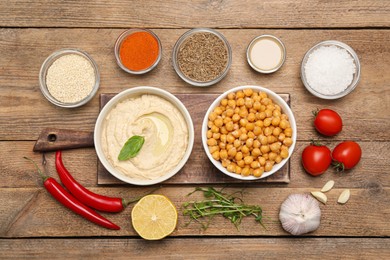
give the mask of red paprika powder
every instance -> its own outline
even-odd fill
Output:
[[[126,37],[123,41],[120,47],[119,54],[122,63],[127,69],[135,71],[139,71],[144,70],[152,66],[156,61],[159,55],[159,45],[157,39],[151,34],[147,32],[135,32]]]

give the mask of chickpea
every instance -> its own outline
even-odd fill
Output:
[[[252,169],[256,169],[260,167],[260,163],[257,161],[253,161],[250,165]]]
[[[269,161],[266,161],[266,163],[264,167],[265,172],[271,171],[273,167],[273,162]]]
[[[261,134],[262,132],[261,127],[257,126],[255,126],[253,130],[253,133],[257,136]]]
[[[243,133],[240,137],[239,139],[242,141],[246,141],[248,138],[247,134],[245,133]]]
[[[241,118],[239,122],[241,126],[247,126],[245,125],[249,122],[248,121],[246,118],[242,118],[242,120]]]
[[[235,156],[236,157],[234,157],[237,162],[242,160],[243,159],[243,155],[242,152],[237,152]]]
[[[264,92],[260,92],[259,95],[262,99],[267,98],[268,97],[266,93]]]
[[[220,133],[213,133],[212,138],[217,139],[215,140],[219,140],[221,135]]]
[[[259,113],[258,116],[259,118],[257,119],[264,120],[265,119],[267,115],[265,115],[267,114],[263,111]]]
[[[227,135],[225,134],[221,134],[220,138],[219,138],[222,143],[226,143],[227,141]]]
[[[212,153],[212,157],[216,160],[219,160],[220,159],[220,155],[219,151],[214,151],[216,152]]]
[[[275,137],[277,137],[281,134],[282,130],[280,127],[275,127],[272,133]]]
[[[254,122],[256,119],[255,113],[251,112],[248,114],[247,120],[250,122]]]
[[[231,164],[229,165],[228,165],[226,169],[227,169],[227,171],[234,173],[236,169],[237,168],[233,165]]]
[[[219,150],[220,148],[219,147],[215,145],[216,146],[209,146],[209,150],[212,155],[214,152]]]
[[[263,121],[259,120],[255,122],[255,126],[261,127],[261,129],[264,125]]]
[[[269,155],[269,160],[271,161],[275,161],[275,160],[277,156],[278,155],[274,152],[270,152]]]
[[[214,127],[214,125],[213,121],[208,121],[208,124],[207,124],[210,129],[213,125]]]
[[[255,102],[260,102],[261,100],[261,96],[260,98],[259,94],[255,93],[254,94],[252,97]]]
[[[236,96],[234,92],[232,92],[227,95],[228,100],[232,100],[235,99],[235,95]]]
[[[261,105],[260,110],[260,112],[265,112],[266,108],[266,106],[265,105]]]
[[[268,117],[265,119],[264,120],[264,126],[266,127],[271,125],[271,123],[272,119]]]
[[[254,130],[254,123],[247,123],[245,127],[248,131],[250,131]]]
[[[251,151],[251,155],[254,157],[257,157],[261,155],[261,152],[259,148],[255,148]]]
[[[278,136],[278,140],[282,142],[283,142],[283,141],[285,138],[285,134],[284,133],[280,133]]]
[[[257,136],[251,131],[250,131],[247,133],[248,137],[249,138],[251,138],[253,139]]]
[[[259,148],[261,145],[260,141],[256,139],[255,141],[254,139],[253,146],[255,148]]]
[[[228,134],[228,132],[225,126],[224,126],[220,128],[220,133],[222,134],[226,134],[224,135]]]
[[[206,134],[206,135],[208,139],[211,138],[212,138],[213,132],[210,130],[208,130]]]
[[[228,134],[227,137],[227,142],[229,143],[233,143],[235,139],[233,135],[232,134]]]
[[[267,145],[268,144],[268,140],[266,136],[262,135],[260,135],[259,138],[260,143],[263,145]]]
[[[258,160],[261,166],[264,166],[266,163],[266,159],[263,157],[259,157]]]
[[[233,147],[229,149],[227,153],[228,157],[231,158],[235,158],[233,157],[237,154],[237,150],[236,147]]]
[[[279,111],[276,107],[277,105],[279,108],[279,110],[280,108],[277,104],[275,107],[275,111],[274,109],[273,112],[273,116],[275,117],[279,117],[280,119],[281,114],[280,110]]]
[[[240,109],[239,114],[240,117],[242,118],[246,118],[248,116],[248,112],[246,108],[242,109]]]
[[[242,134],[247,134],[248,131],[247,131],[245,127],[242,127],[238,130],[241,131]]]
[[[224,149],[222,150],[221,150],[219,155],[220,157],[220,159],[224,160],[228,158],[228,154],[226,150]]]
[[[211,131],[214,133],[219,133],[219,129],[220,130],[217,126],[213,125],[211,128]]]
[[[227,145],[226,143],[226,150],[228,150],[232,148],[233,146],[234,148],[233,144],[228,143]]]
[[[253,93],[254,93],[252,89],[248,88],[249,89],[244,89],[243,91],[245,95],[245,96],[249,97],[253,95]]]
[[[265,136],[269,136],[272,135],[273,132],[271,128],[270,127],[266,127],[263,132]]]
[[[211,138],[207,140],[208,147],[209,146],[216,146],[217,145],[217,141],[213,138]]]
[[[280,117],[274,117],[271,122],[272,125],[274,126],[278,126],[280,122]]]
[[[221,115],[223,111],[224,110],[220,107],[216,107],[214,110],[214,111],[217,115]]]
[[[248,154],[249,152],[249,148],[245,145],[241,147],[241,152],[244,154]]]
[[[270,150],[269,145],[262,145],[260,148],[261,153],[264,154],[268,153]]]
[[[280,118],[281,116],[281,119],[283,119],[287,120],[288,118],[289,117],[285,114],[281,114]]]
[[[226,159],[221,161],[222,166],[226,168],[231,162],[229,162],[231,161]]]
[[[276,159],[275,157],[275,162],[278,163],[280,163],[282,161],[282,157],[279,155],[277,155]]]
[[[235,139],[233,145],[236,149],[237,148],[241,146],[241,141],[239,139]]]
[[[290,147],[292,144],[292,139],[290,138],[285,138],[283,142],[284,145],[288,147]]]
[[[231,118],[234,114],[234,110],[232,108],[228,108],[226,111],[226,116]]]
[[[245,101],[244,98],[239,98],[236,103],[238,107],[239,106],[240,107],[245,105]]]
[[[211,121],[214,121],[217,117],[218,116],[215,112],[211,112],[209,115],[208,119]]]
[[[280,124],[279,122],[279,127],[284,130],[285,129],[288,127],[288,123],[286,119],[281,119]]]
[[[254,101],[253,106],[254,109],[258,111],[259,111],[261,107],[261,103],[258,101]]]
[[[285,159],[286,158],[290,155],[289,154],[288,150],[282,149],[280,153],[281,158]]]
[[[226,123],[225,127],[227,131],[233,131],[234,129],[234,124],[231,120],[230,122]]]
[[[272,112],[273,114],[272,110],[266,109],[265,112],[267,118],[271,118],[272,116]]]
[[[236,101],[234,100],[228,100],[228,106],[232,108],[235,108],[236,106]]]
[[[270,145],[270,147],[271,151],[276,153],[277,152],[280,150],[281,146],[281,144],[277,142],[273,143]]]
[[[281,146],[281,150],[288,150],[289,148],[287,146],[283,145]]]
[[[250,175],[250,171],[249,167],[246,167],[242,169],[241,175],[244,176],[249,176]]]
[[[269,136],[267,136],[268,145],[269,144],[271,144],[277,141],[277,138],[275,136],[271,135]]]
[[[244,160],[239,160],[238,162],[237,160],[237,165],[242,168],[245,167],[245,163]]]
[[[254,142],[253,138],[248,138],[246,141],[246,146],[249,148],[253,147],[253,142]]]
[[[225,124],[225,125],[230,122],[232,122],[232,121],[231,117],[227,117],[227,115],[223,120],[223,124]]]
[[[267,98],[263,98],[261,101],[261,105],[262,104],[266,106],[269,104],[270,104],[271,100],[270,99],[266,97]]]
[[[236,99],[240,98],[244,98],[245,97],[245,93],[244,95],[243,91],[238,91],[236,94]]]
[[[285,136],[288,137],[292,137],[292,128],[289,127],[285,129],[284,132]]]
[[[218,147],[221,149],[226,149],[227,148],[227,144],[223,142],[219,142]]]
[[[252,108],[253,106],[253,101],[251,99],[247,99],[246,98],[245,103],[246,108]]]
[[[252,163],[253,161],[253,157],[251,156],[246,156],[244,159],[245,164],[247,164],[247,165]]]
[[[221,105],[226,107],[228,102],[228,100],[226,99],[222,99],[221,101]]]
[[[280,112],[281,112],[281,107],[279,105],[275,104],[275,109]]]
[[[253,176],[259,178],[257,177],[261,177],[264,171],[264,168],[260,167],[254,170],[253,171]]]
[[[236,165],[235,168],[235,173],[240,174],[241,174],[242,170],[242,168],[240,166]]]
[[[234,108],[234,113],[237,114],[239,113],[240,109],[238,106]]]
[[[239,137],[241,134],[241,130],[234,130],[231,134],[233,137],[238,138],[239,138]]]
[[[234,122],[238,122],[239,121],[241,117],[237,114],[234,114],[232,117],[232,121]]]

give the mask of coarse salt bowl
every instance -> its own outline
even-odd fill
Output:
[[[117,64],[123,70],[128,73],[133,74],[139,75],[140,74],[144,74],[152,70],[157,66],[160,61],[162,57],[162,45],[160,40],[158,36],[152,31],[147,29],[143,29],[133,28],[134,29],[129,29],[120,34],[115,43],[114,52]],[[156,55],[156,59],[148,66],[144,68],[137,70],[126,67],[123,62],[121,58],[120,52],[122,44],[123,44],[127,37],[128,37],[136,33],[141,33],[139,32],[146,33],[156,40],[158,49],[158,54]],[[140,58],[138,56],[141,53],[138,53],[136,58]],[[145,48],[144,51],[148,51]]]
[[[213,85],[217,83],[223,79],[227,74],[230,68],[232,61],[232,51],[229,43],[225,37],[222,34],[215,30],[207,28],[196,28],[186,32],[179,38],[174,46],[172,54],[172,60],[174,69],[179,77],[186,82],[194,86],[200,87],[204,87]],[[227,59],[226,64],[221,73],[217,76],[209,80],[203,81],[197,80],[188,76],[181,70],[179,62],[179,54],[180,50],[185,43],[187,39],[192,36],[199,33],[210,33],[218,37],[222,41],[227,53]]]
[[[331,40],[327,40],[329,41],[324,41],[319,43],[315,45],[310,49],[307,52],[303,58],[301,65],[301,79],[306,89],[312,94],[317,97],[330,100],[342,98],[350,93],[355,89],[359,82],[360,78],[361,71],[361,67],[359,59],[355,51],[351,47],[344,43],[339,41]],[[353,74],[351,83],[342,91],[338,93],[333,94],[323,93],[315,89],[309,84],[305,70],[305,67],[311,54],[318,49],[323,46],[327,47],[331,46],[335,46],[347,52],[353,60],[355,66],[355,70]]]
[[[67,108],[73,108],[82,106],[88,102],[94,97],[98,90],[100,85],[100,76],[97,64],[96,63],[89,54],[81,50],[75,49],[69,48],[71,49],[61,49],[56,51],[46,58],[42,65],[40,69],[39,75],[39,79],[40,89],[42,93],[48,101],[57,106]],[[53,63],[62,57],[67,55],[77,55],[83,58],[88,61],[92,68],[94,73],[94,83],[89,93],[77,101],[73,102],[64,102],[58,99],[52,95],[48,88],[47,81],[47,76],[49,68],[53,65]],[[67,77],[67,75],[61,75],[61,77]]]
[[[188,111],[182,102],[174,95],[164,90],[158,88],[146,86],[141,86],[139,87],[131,88],[117,94],[106,104],[100,112],[95,125],[94,134],[94,142],[97,155],[100,161],[109,173],[118,179],[124,182],[135,185],[151,185],[163,182],[176,174],[186,163],[192,151],[194,140],[194,129],[192,119]],[[118,168],[113,166],[106,156],[103,150],[102,139],[103,129],[106,118],[112,110],[116,108],[118,104],[125,100],[136,98],[146,94],[156,96],[171,103],[181,113],[188,131],[188,138],[186,147],[183,155],[178,163],[170,170],[166,172],[160,177],[152,179],[142,179],[128,176],[121,172]],[[141,150],[145,148],[141,148]]]
[[[252,181],[260,179],[265,178],[273,174],[279,170],[287,163],[291,156],[294,150],[296,142],[297,136],[297,128],[295,118],[291,109],[287,103],[276,93],[264,87],[251,85],[241,86],[229,90],[219,96],[210,106],[205,115],[202,125],[202,142],[204,150],[207,156],[217,169],[228,176],[236,179]],[[215,160],[209,150],[209,147],[207,143],[207,136],[209,116],[212,111],[218,106],[219,106],[221,101],[227,97],[229,93],[235,93],[246,89],[252,89],[253,91],[262,92],[266,93],[273,102],[281,107],[282,113],[285,113],[288,117],[289,122],[292,129],[292,145],[288,148],[289,153],[287,158],[283,159],[280,163],[274,164],[272,170],[264,173],[259,177],[249,176],[242,176],[242,175],[230,172],[224,167],[222,165],[221,161]]]

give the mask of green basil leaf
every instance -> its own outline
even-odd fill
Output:
[[[130,138],[128,140],[124,145],[121,150],[119,155],[118,156],[118,160],[120,161],[124,161],[134,157],[138,154],[144,143],[144,137],[135,135],[137,136],[133,136]]]

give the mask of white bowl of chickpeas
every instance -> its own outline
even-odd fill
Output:
[[[222,94],[213,102],[206,113],[202,126],[202,141],[205,152],[213,164],[223,173],[234,178],[244,180],[255,180],[267,177],[278,171],[289,159],[295,147],[297,132],[295,118],[288,104],[277,94],[263,87],[257,86],[241,86],[232,89]]]

